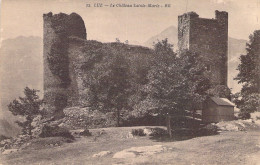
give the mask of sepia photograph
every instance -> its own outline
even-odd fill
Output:
[[[260,165],[260,0],[0,0],[0,165]]]

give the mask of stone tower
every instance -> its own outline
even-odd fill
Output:
[[[46,105],[46,109],[49,111],[48,114],[57,117],[57,118],[63,115],[63,108],[78,99],[77,96],[78,92],[77,87],[73,78],[73,73],[72,69],[70,65],[69,48],[70,37],[75,37],[83,39],[86,39],[86,30],[84,22],[81,17],[77,13],[73,13],[69,15],[62,13],[53,15],[51,12],[43,15],[44,27],[44,32],[43,36],[44,46],[43,54],[44,64],[44,98]]]
[[[215,11],[215,19],[200,18],[197,13],[193,12],[186,13],[178,17],[178,46],[180,52],[187,50],[198,53],[202,55],[203,59],[207,66],[207,70],[208,70],[211,76],[211,80],[213,84],[218,85],[223,85],[227,86],[227,78],[228,70],[227,72],[228,48],[228,13],[226,12]]]

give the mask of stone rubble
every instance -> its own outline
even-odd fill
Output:
[[[3,155],[7,155],[18,151],[18,149],[8,149],[2,152]]]
[[[134,158],[138,156],[149,156],[159,153],[163,152],[168,149],[167,148],[162,146],[163,145],[155,145],[151,146],[136,147],[132,147],[128,149],[123,150],[114,154],[113,158],[119,159],[126,158]]]
[[[93,155],[92,157],[96,158],[97,157],[102,157],[112,154],[112,152],[110,151],[102,151],[98,153]]]

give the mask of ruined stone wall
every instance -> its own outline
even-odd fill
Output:
[[[69,53],[70,68],[71,68],[70,72],[74,72],[72,79],[76,81],[73,86],[77,86],[78,97],[77,98],[77,104],[81,106],[88,106],[88,102],[89,98],[88,92],[89,88],[86,84],[86,82],[89,77],[88,72],[89,72],[98,65],[105,65],[106,61],[110,58],[114,58],[118,54],[125,55],[126,59],[133,58],[137,56],[140,58],[146,55],[152,55],[153,51],[148,48],[140,46],[134,46],[121,43],[102,43],[97,41],[91,40],[85,40],[73,37],[74,38],[70,38]]]
[[[84,23],[80,16],[74,13],[69,15],[61,13],[54,15],[51,13],[43,15],[44,23],[44,54],[43,52],[44,60],[44,100],[46,104],[46,109],[48,110],[48,114],[60,118],[63,114],[62,110],[66,107],[77,106],[88,106],[88,88],[85,83],[88,75],[88,71],[103,61],[103,62],[117,54],[124,54],[126,58],[152,54],[153,52],[151,49],[139,46],[134,46],[121,43],[103,43],[95,41],[86,40],[86,31]]]
[[[197,14],[192,12],[193,13],[187,13],[179,17],[179,50],[181,51],[185,49],[189,50],[193,52],[196,52],[203,56],[204,61],[207,66],[209,74],[211,75],[211,80],[213,84],[219,84],[227,86],[227,57],[228,49],[227,51],[228,41],[228,15],[226,12],[222,12],[216,11],[216,19],[211,19],[199,18]],[[186,32],[182,36],[182,31]]]
[[[75,100],[77,93],[73,72],[71,72],[69,57],[69,37],[74,36],[79,38],[86,39],[86,31],[84,23],[81,17],[77,14],[73,13],[69,15],[61,13],[55,15],[51,14],[53,13],[43,14],[44,26],[44,48],[43,52],[44,64],[44,98],[46,105],[46,109],[50,111],[49,114],[54,115],[56,118],[63,115],[62,109],[72,102],[71,100]]]
[[[191,23],[190,19],[194,19],[198,18],[198,15],[194,12],[189,12],[191,13],[186,13],[180,16],[178,16],[178,46],[180,51],[187,50],[189,50],[190,46],[190,39]]]

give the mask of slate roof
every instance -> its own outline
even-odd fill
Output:
[[[235,107],[235,104],[230,101],[226,98],[212,97],[211,96],[211,100],[217,104],[217,105],[224,106],[231,106]]]

